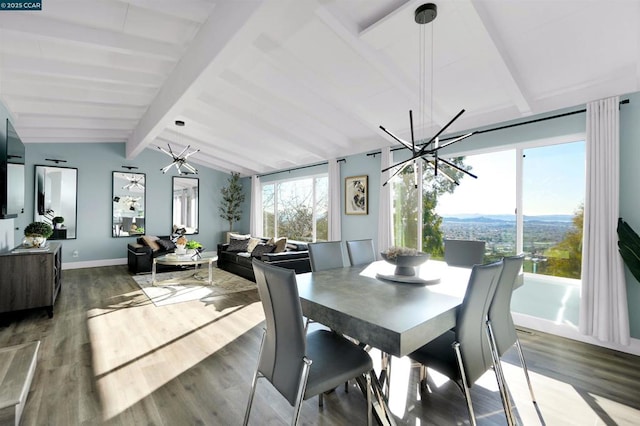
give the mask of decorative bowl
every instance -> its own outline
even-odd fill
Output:
[[[394,273],[395,275],[410,276],[415,276],[415,267],[420,265],[425,262],[430,258],[430,254],[421,252],[418,252],[414,255],[397,255],[389,258],[388,253],[382,252],[381,255],[385,261],[396,266]]]

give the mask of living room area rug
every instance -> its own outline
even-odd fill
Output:
[[[213,297],[239,292],[257,289],[256,284],[246,279],[213,266],[212,271],[212,285],[207,285],[207,269],[203,268],[196,271],[192,270],[156,273],[156,285],[152,284],[152,274],[136,275],[132,277],[155,306],[160,306],[196,300],[200,300],[204,302]]]

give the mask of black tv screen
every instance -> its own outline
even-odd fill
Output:
[[[0,218],[4,219],[9,218],[15,218],[19,213],[23,213],[24,209],[25,169],[25,147],[8,118],[6,120],[6,137],[4,141],[0,141],[3,145],[0,149]]]

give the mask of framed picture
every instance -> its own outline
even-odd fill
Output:
[[[345,214],[352,215],[368,215],[368,178],[367,174],[362,176],[354,176],[345,178]]]

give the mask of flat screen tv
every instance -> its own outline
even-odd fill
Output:
[[[6,120],[6,137],[0,141],[0,219],[16,218],[19,213],[24,213],[25,165],[25,148],[17,133],[8,118]]]

